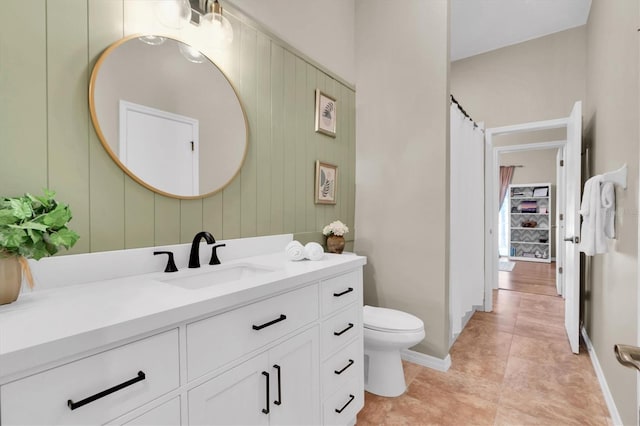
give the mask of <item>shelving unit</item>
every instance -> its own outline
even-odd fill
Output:
[[[533,184],[518,184],[510,185],[508,193],[510,210],[509,231],[509,241],[510,259],[537,262],[551,262],[551,185],[547,183],[537,183]]]

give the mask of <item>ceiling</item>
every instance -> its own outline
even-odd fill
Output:
[[[592,0],[451,0],[451,60],[453,61],[529,40],[578,26],[584,25],[587,21]]]

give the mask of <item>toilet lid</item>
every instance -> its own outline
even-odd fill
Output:
[[[368,306],[363,306],[363,321],[364,327],[369,329],[387,332],[418,332],[423,330],[424,324],[422,320],[408,313],[392,309]]]

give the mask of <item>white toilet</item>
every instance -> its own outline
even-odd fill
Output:
[[[406,349],[417,344],[425,337],[424,324],[422,320],[410,314],[397,310],[368,306],[364,305],[363,310],[364,340],[365,372],[365,390],[374,394],[387,397],[395,397],[405,393],[406,387],[400,353],[401,349]]]

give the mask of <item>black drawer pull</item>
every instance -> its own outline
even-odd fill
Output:
[[[145,380],[146,376],[143,371],[139,371],[136,377],[113,387],[103,391],[77,402],[73,402],[70,398],[67,402],[68,407],[72,410],[76,409],[94,401],[132,385],[140,381]]]
[[[267,414],[269,414],[270,411],[269,406],[270,402],[269,399],[269,373],[264,371],[262,373],[266,378],[266,408],[262,408],[262,413]]]
[[[355,396],[351,394],[350,393],[350,398],[348,402],[340,409],[335,409],[335,412],[340,414],[355,398]]]
[[[286,315],[282,314],[281,314],[279,318],[276,319],[266,323],[259,325],[254,325],[251,327],[255,330],[260,330],[267,327],[282,321],[286,319]]]
[[[275,364],[273,367],[277,370],[277,374],[278,386],[277,385],[278,391],[278,399],[274,401],[275,406],[276,405],[281,405],[282,403],[281,382],[281,368],[279,365]]]
[[[335,337],[336,336],[339,336],[343,334],[355,326],[354,325],[353,323],[348,323],[348,326],[346,328],[339,332],[334,332]]]
[[[351,366],[354,364],[354,360],[350,359],[347,365],[340,370],[334,370],[334,372],[336,375],[340,375],[341,374]]]
[[[335,297],[339,297],[351,292],[354,290],[352,287],[348,287],[348,289],[340,293],[333,293],[334,298]]]

